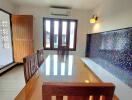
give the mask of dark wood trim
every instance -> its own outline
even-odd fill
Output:
[[[58,43],[58,47],[59,47],[62,42],[62,21],[67,21],[68,22],[67,27],[67,32],[66,43],[68,47],[70,42],[70,40],[69,42],[70,38],[70,22],[75,22],[75,28],[74,33],[75,31],[74,38],[74,48],[73,49],[69,48],[69,51],[76,51],[77,39],[77,32],[78,20],[74,19],[67,19],[53,18],[44,17],[43,20],[43,44],[44,50],[59,50],[57,49],[59,48],[54,48],[54,26],[53,22],[54,20],[59,21],[59,32]],[[45,25],[45,20],[50,20],[51,22],[51,28],[50,32],[51,30],[50,39],[51,37],[50,44],[50,48],[46,48],[46,35],[45,31],[46,33],[45,29],[46,23]]]
[[[44,35],[43,42],[44,48],[46,48],[46,29],[45,31],[46,27],[46,23],[44,18],[43,21],[43,37]],[[48,49],[48,48],[47,47],[47,49]]]
[[[50,48],[53,49],[54,47],[54,32],[53,34],[54,30],[54,21],[53,20],[49,20],[51,21],[50,24],[51,22],[50,27],[51,27],[50,30]]]
[[[76,19],[75,21],[76,25],[75,23],[76,26],[75,31],[75,35],[74,46],[74,50],[76,50],[77,38],[77,34],[78,22]]]
[[[57,21],[62,20],[70,21],[68,20],[73,21],[77,21],[77,19],[67,19],[59,18],[55,18],[43,17],[44,21],[45,19],[50,20],[52,19],[53,20],[59,20]]]
[[[45,27],[44,29],[45,26],[45,22],[43,17],[43,48],[45,48]]]
[[[58,46],[57,51],[60,46],[61,42],[62,43],[61,39],[62,41],[62,21],[60,19],[59,24],[59,35],[58,42]]]
[[[69,44],[70,40],[69,42],[70,38],[70,21],[68,21],[67,24],[67,32],[66,41],[66,45],[69,49]]]

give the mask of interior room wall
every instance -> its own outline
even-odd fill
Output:
[[[11,13],[15,13],[16,11],[16,5],[13,4],[13,2],[12,4],[10,0],[0,0],[0,8]]]
[[[93,27],[91,28],[91,32],[89,33],[94,33],[106,31],[118,29],[129,27],[132,27],[132,10],[131,12],[132,6],[132,0],[102,0],[102,3],[93,10],[93,14],[97,15],[99,18],[98,22],[90,27]]]
[[[33,15],[34,17],[33,24],[34,22],[34,31],[33,29],[34,35],[34,44],[35,52],[38,48],[39,49],[43,48],[43,17],[51,17],[49,13],[49,8],[45,7],[47,8],[30,7],[20,7],[18,11],[17,10],[17,14],[24,15],[22,14],[29,15]],[[77,37],[77,47],[75,52],[70,52],[71,54],[75,54],[79,56],[83,56],[85,55],[86,41],[86,35],[88,31],[88,22],[89,24],[88,19],[88,11],[80,10],[72,10],[72,13],[70,17],[67,18],[72,19],[77,19],[78,21],[78,28],[77,32],[78,30]],[[57,53],[57,51],[47,50],[45,50],[45,53],[46,57],[49,53],[52,54]]]
[[[119,29],[130,27],[132,27],[132,10],[131,12],[132,6],[132,0],[102,0],[102,3],[99,5],[94,9],[93,10],[92,15],[96,14],[99,18],[97,23],[95,24],[90,24],[90,26],[91,28],[89,33],[95,33],[107,31]],[[121,100],[127,100],[131,99],[129,97],[131,96],[130,92],[131,88],[130,89],[125,87],[125,89],[119,82],[119,81],[114,80],[115,84],[117,81],[118,85],[115,87],[119,87],[115,90],[119,93],[117,94]],[[124,92],[120,91],[120,89],[122,90],[126,90]],[[92,65],[95,66],[97,65]],[[125,74],[127,74],[126,72]],[[125,92],[125,96],[124,94]],[[126,99],[123,99],[124,98]]]

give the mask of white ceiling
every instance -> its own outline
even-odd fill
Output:
[[[85,9],[86,10],[94,8],[102,1],[100,0],[11,0],[13,3],[19,6],[30,6],[41,7],[56,6],[65,6],[70,7],[76,9]]]

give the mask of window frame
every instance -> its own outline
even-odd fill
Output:
[[[62,25],[62,21],[66,21],[68,25],[67,26],[67,35],[69,36],[66,36],[67,41],[66,42],[69,47],[69,44],[70,40],[69,42],[70,36],[70,28],[69,30],[70,26],[70,22],[73,22],[71,21],[75,22],[75,28],[74,33],[75,31],[74,36],[74,41],[73,48],[69,48],[69,51],[76,51],[77,39],[77,34],[78,20],[74,19],[68,19],[54,18],[43,17],[43,46],[44,50],[58,50],[58,48],[54,48],[54,28],[51,27],[54,27],[53,21],[59,21],[59,31],[58,29],[59,32],[58,37],[58,47],[61,43],[62,34],[61,30],[62,32],[62,28],[60,28],[61,26],[62,27],[61,23]],[[51,26],[50,30],[50,34],[51,32],[50,36],[51,40],[50,38],[50,48],[47,48],[46,45],[46,33],[45,28],[46,24],[45,26],[45,20],[50,20],[51,25],[50,28]]]
[[[1,11],[9,15],[10,19],[10,26],[11,38],[12,50],[13,59],[12,57],[13,60],[14,61],[6,65],[1,68],[0,69],[1,70],[14,63],[15,63],[14,60],[14,47],[13,40],[13,36],[12,23],[12,14],[9,12],[1,8],[0,7],[0,11]],[[2,73],[4,73],[3,71]]]

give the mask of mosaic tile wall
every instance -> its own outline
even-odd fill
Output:
[[[132,87],[132,28],[125,28],[127,29],[123,29],[112,31],[99,33],[95,34],[91,34],[87,36],[87,41],[86,56],[88,55],[90,58],[98,64],[100,65],[110,72],[115,76],[121,80],[121,81],[125,82],[128,86]]]

